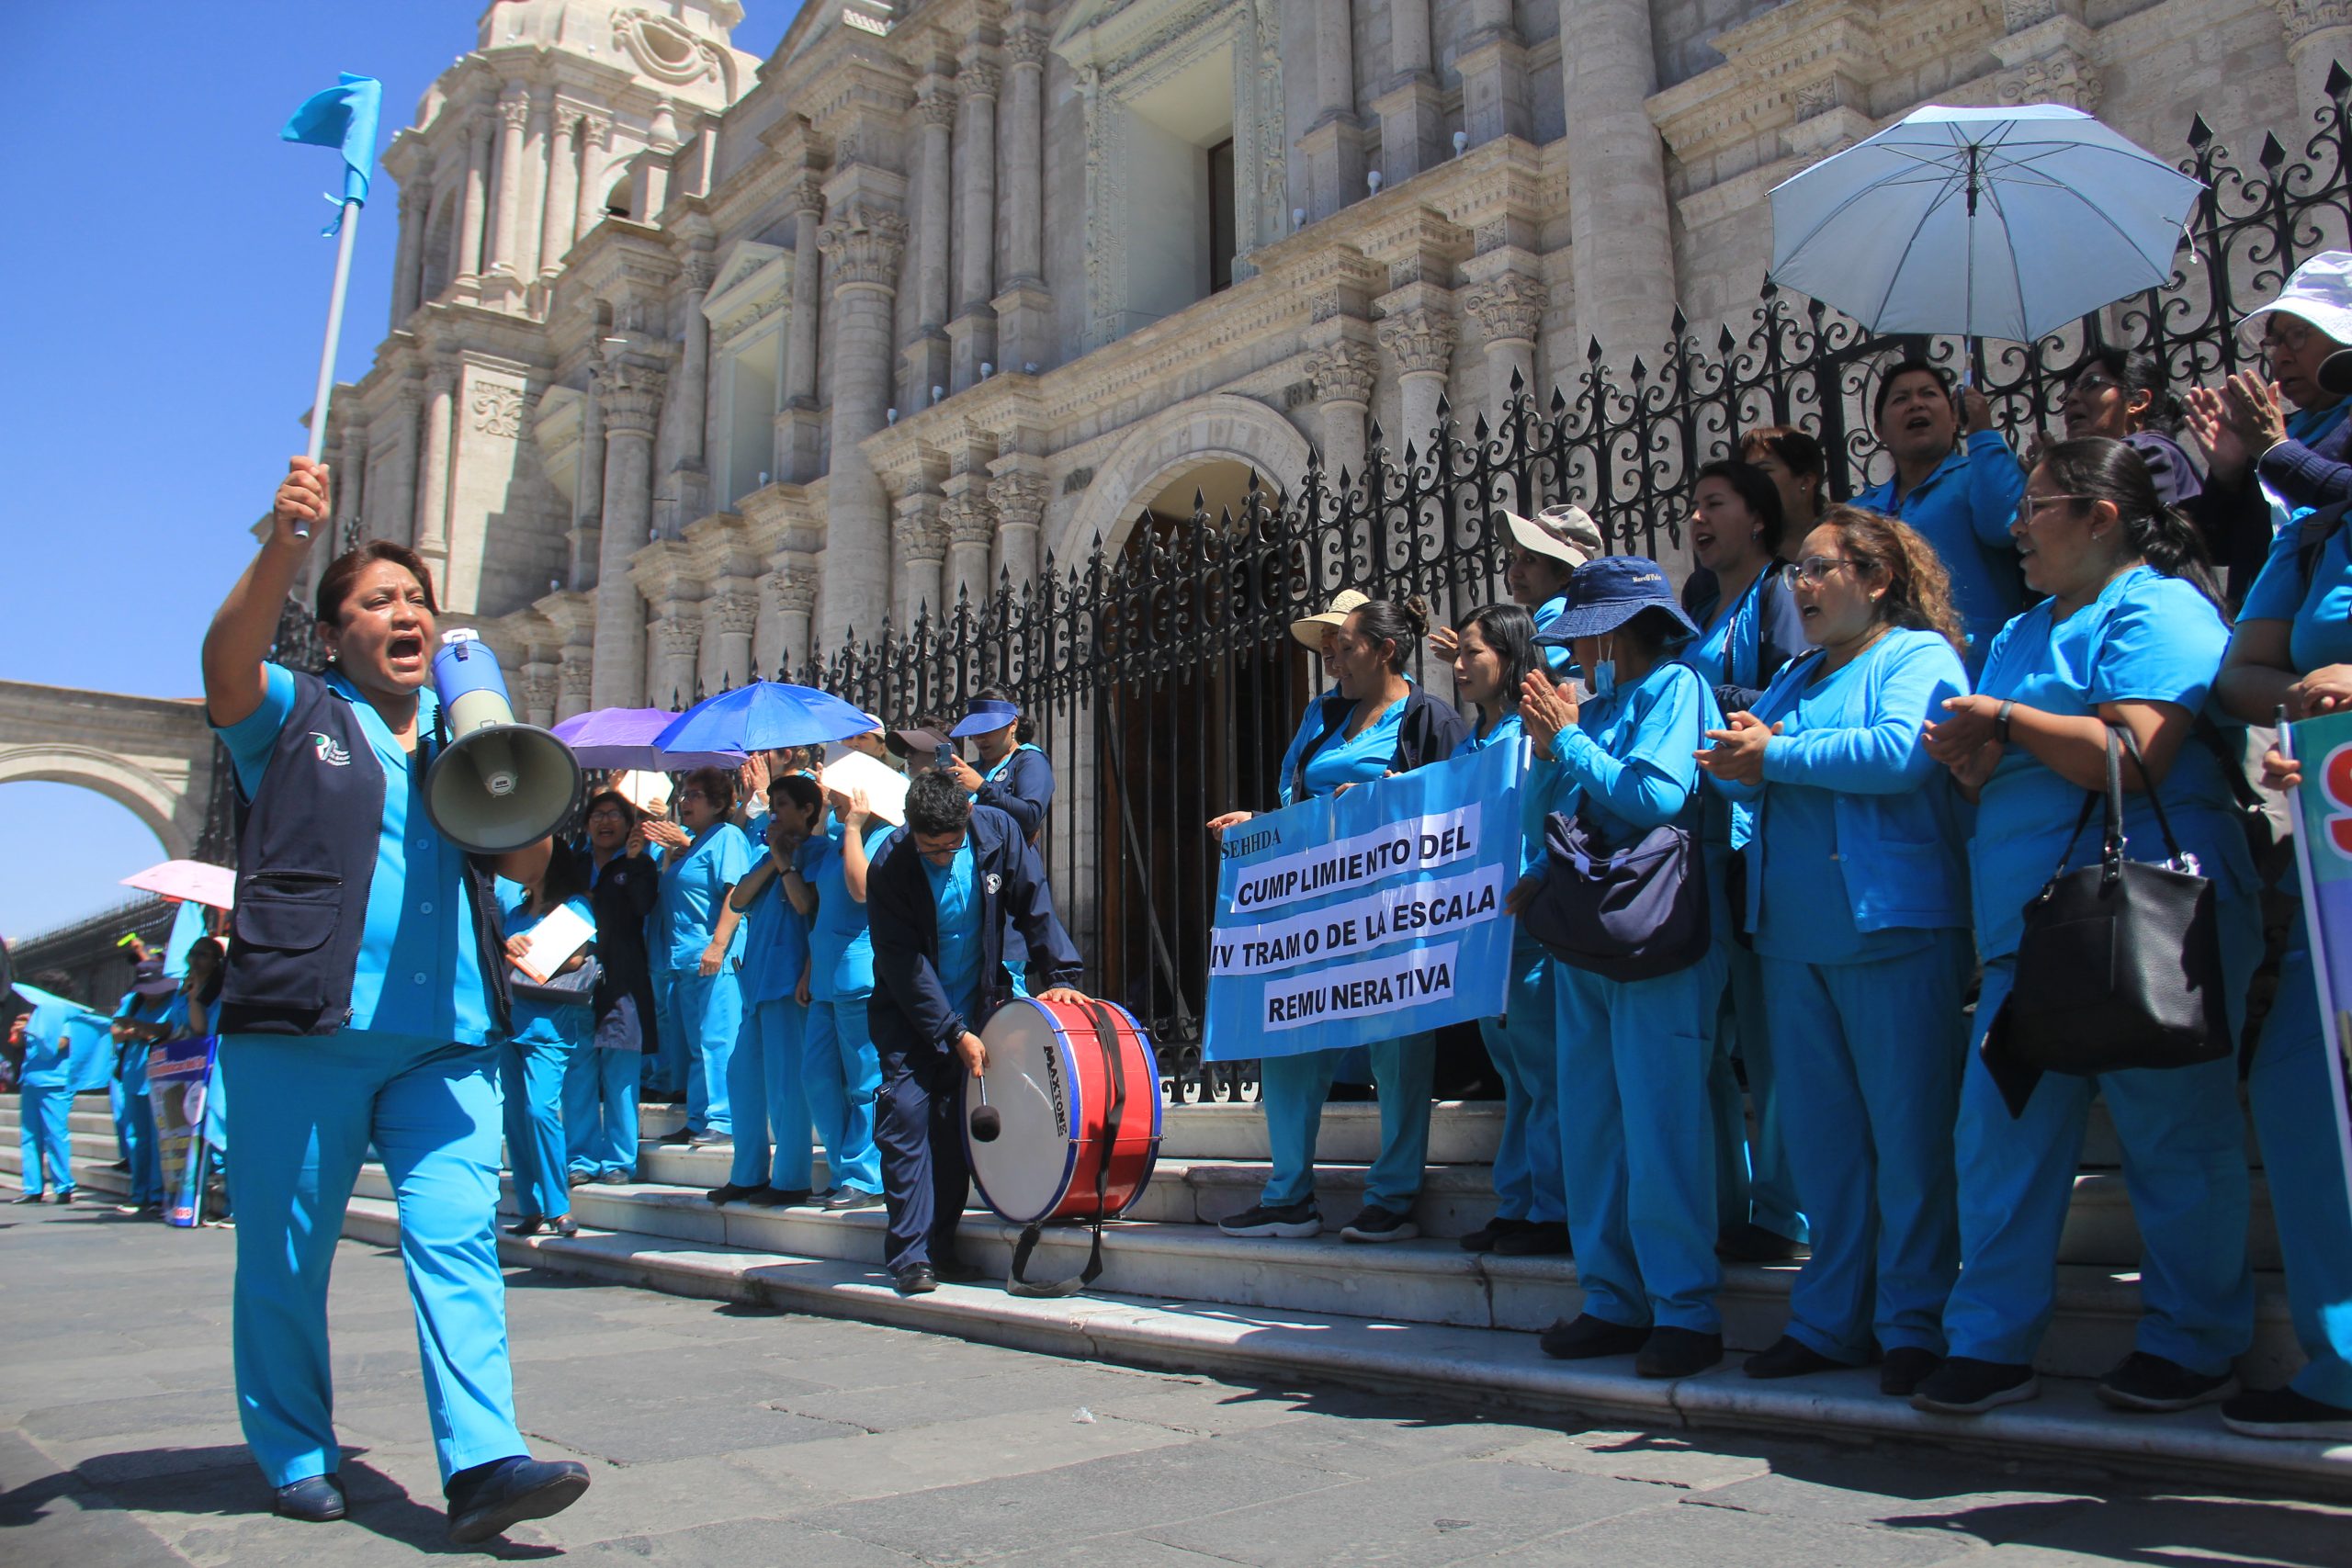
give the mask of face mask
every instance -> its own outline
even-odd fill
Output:
[[[1592,694],[1597,698],[1606,698],[1612,694],[1616,689],[1613,656],[1595,659],[1591,673]]]

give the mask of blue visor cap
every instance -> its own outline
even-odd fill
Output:
[[[1566,646],[1572,639],[1602,636],[1611,632],[1644,611],[1655,609],[1668,615],[1680,629],[1671,642],[1697,637],[1700,630],[1677,602],[1664,570],[1652,558],[1634,556],[1611,556],[1577,567],[1567,586],[1567,607],[1532,639],[1539,646]]]
[[[950,732],[951,739],[959,739],[994,732],[1016,722],[1021,716],[1017,705],[1008,701],[988,699],[974,702],[965,717],[953,727]]]

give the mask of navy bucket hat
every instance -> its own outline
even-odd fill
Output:
[[[1680,638],[1696,637],[1700,630],[1676,600],[1665,570],[1652,558],[1635,556],[1610,556],[1578,566],[1567,585],[1567,608],[1532,638],[1538,646],[1566,646],[1572,639],[1607,635],[1645,611],[1655,609],[1667,614],[1680,629]]]

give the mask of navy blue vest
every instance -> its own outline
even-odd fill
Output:
[[[237,801],[239,844],[236,903],[216,1028],[222,1033],[326,1035],[346,1027],[352,1015],[351,997],[383,819],[387,778],[353,704],[337,695],[317,676],[296,671],[294,704],[276,743],[257,795],[248,802],[240,781]],[[490,990],[493,1021],[502,1032],[511,1025],[503,941],[492,870],[477,857],[468,856],[465,880],[481,974]]]

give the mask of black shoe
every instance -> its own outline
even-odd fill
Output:
[[[1341,1231],[1342,1239],[1361,1243],[1387,1243],[1412,1239],[1419,1235],[1418,1226],[1407,1214],[1375,1204],[1367,1204]]]
[[[2227,1400],[2241,1391],[2235,1372],[2226,1370],[2216,1375],[2201,1374],[2165,1358],[2136,1349],[2095,1385],[2095,1392],[2103,1404],[2120,1410],[2159,1413],[2183,1411],[2201,1404]]]
[[[1695,1375],[1718,1364],[1724,1358],[1722,1336],[1659,1325],[1653,1328],[1636,1356],[1635,1371],[1644,1378],[1672,1379]]]
[[[1275,1237],[1299,1239],[1318,1235],[1322,1228],[1322,1220],[1312,1198],[1289,1205],[1272,1208],[1261,1203],[1218,1223],[1221,1233],[1238,1237]]]
[[[1484,1226],[1461,1237],[1459,1244],[1464,1251],[1476,1254],[1496,1251],[1502,1240],[1530,1226],[1531,1222],[1499,1216],[1491,1220]]]
[[[633,1173],[616,1170],[612,1170],[599,1173],[594,1179],[595,1184],[616,1186],[631,1184],[635,1180]]]
[[[2254,1438],[2273,1439],[2294,1438],[2352,1442],[2352,1408],[2332,1404],[2306,1396],[2288,1387],[2244,1393],[2223,1404],[2221,1413],[2222,1424],[2234,1433]]]
[[[566,1184],[568,1189],[579,1187],[589,1183],[593,1179],[590,1173],[578,1170],[571,1170],[567,1173]]]
[[[327,1522],[345,1517],[346,1501],[343,1484],[335,1474],[322,1474],[308,1477],[276,1489],[274,1512],[280,1517],[309,1522]]]
[[[107,1168],[112,1170],[126,1173],[131,1169],[131,1164],[128,1159],[113,1162]]]
[[[690,1139],[690,1144],[693,1148],[731,1147],[733,1141],[730,1134],[705,1132],[693,1134]]]
[[[751,1200],[752,1194],[761,1190],[760,1187],[739,1185],[730,1182],[707,1191],[706,1196],[708,1201],[715,1205],[723,1205],[732,1202]]]
[[[862,1210],[883,1206],[884,1200],[881,1194],[847,1187],[843,1187],[828,1195],[820,1205],[826,1212],[838,1213]]]
[[[159,1201],[141,1205],[137,1212],[141,1217],[160,1220],[164,1217],[165,1206]]]
[[[45,1194],[40,1191],[24,1191],[8,1201],[12,1205],[39,1204],[44,1201]]]
[[[2030,1365],[2000,1363],[1962,1357],[1950,1357],[1921,1383],[1910,1399],[1914,1408],[1926,1412],[1951,1415],[1978,1415],[2007,1404],[2028,1401],[2039,1395],[2038,1377]]]
[[[654,1141],[659,1145],[670,1147],[684,1147],[691,1145],[695,1142],[695,1134],[688,1129],[682,1127],[672,1133],[662,1136]]]
[[[1793,1337],[1784,1335],[1768,1349],[1748,1357],[1743,1364],[1743,1371],[1749,1379],[1770,1380],[1808,1375],[1841,1370],[1845,1364],[1823,1354]]]
[[[1735,1261],[1753,1263],[1786,1262],[1809,1255],[1809,1247],[1750,1222],[1743,1222],[1722,1229],[1714,1247],[1718,1256]]]
[[[1509,1257],[1572,1256],[1572,1240],[1565,1222],[1522,1223],[1519,1229],[1501,1237],[1493,1249],[1498,1255]]]
[[[1941,1365],[1942,1357],[1922,1347],[1901,1347],[1886,1352],[1879,1373],[1882,1394],[1909,1399]]]
[[[587,1490],[591,1479],[584,1466],[573,1461],[542,1461],[516,1456],[460,1471],[444,1489],[448,1502],[448,1539],[458,1544],[472,1544],[500,1536],[516,1523],[552,1516],[571,1505]]]
[[[952,1283],[974,1283],[987,1277],[982,1269],[958,1256],[949,1255],[933,1260],[930,1266],[937,1280]]]
[[[1539,1343],[1545,1355],[1563,1359],[1581,1359],[1634,1354],[1641,1350],[1652,1333],[1648,1327],[1618,1325],[1586,1313],[1572,1321],[1562,1320],[1542,1333]]]
[[[526,1237],[537,1235],[545,1227],[546,1222],[541,1216],[526,1214],[519,1217],[517,1223],[505,1228],[509,1235]]]
[[[807,1202],[810,1197],[809,1191],[804,1189],[786,1190],[764,1184],[746,1191],[743,1201],[759,1207],[782,1207]]]
[[[76,1190],[72,1188],[63,1188],[56,1191],[51,1201],[60,1206],[71,1205],[74,1201]]]
[[[902,1298],[935,1292],[939,1281],[937,1274],[929,1263],[910,1264],[894,1273],[894,1289]]]

